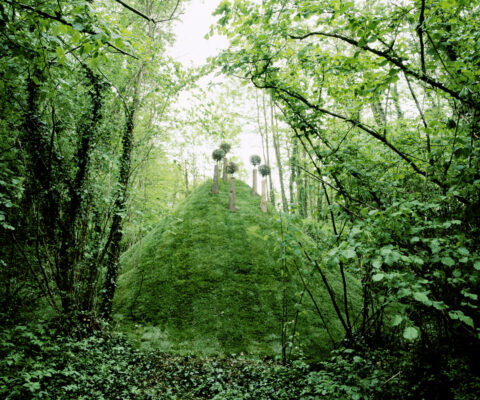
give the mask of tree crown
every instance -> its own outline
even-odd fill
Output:
[[[231,149],[231,144],[224,142],[220,145],[220,149],[222,149],[223,150],[225,154],[229,153],[229,152]]]
[[[238,171],[238,166],[237,164],[233,162],[229,162],[227,166],[227,173],[229,174],[233,174]]]
[[[260,173],[263,177],[269,176],[271,171],[269,166],[265,164],[262,164],[258,169]]]
[[[222,160],[225,155],[225,152],[221,149],[217,149],[212,152],[212,157],[215,161],[219,162],[218,161]]]
[[[251,163],[254,167],[260,164],[261,163],[261,159],[260,156],[256,155],[253,155],[250,157],[250,161]]]

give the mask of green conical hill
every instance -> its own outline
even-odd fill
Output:
[[[190,194],[171,216],[123,255],[115,302],[115,315],[137,335],[153,342],[165,350],[224,354],[246,352],[254,354],[277,355],[281,353],[282,304],[286,305],[287,340],[291,341],[294,324],[297,336],[293,346],[301,345],[303,352],[313,356],[324,354],[331,346],[331,335],[337,341],[341,339],[343,331],[336,317],[327,293],[316,276],[307,276],[323,318],[328,326],[329,336],[319,317],[297,274],[293,256],[287,258],[286,276],[282,277],[281,249],[279,244],[280,226],[275,210],[264,213],[259,209],[260,197],[251,195],[251,187],[240,181],[236,182],[236,198],[237,212],[228,211],[228,184],[220,181],[220,195],[211,195],[211,180]],[[341,280],[331,275],[333,289],[341,294]],[[301,267],[302,259],[295,262]]]

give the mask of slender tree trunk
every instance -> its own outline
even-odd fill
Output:
[[[297,139],[294,137],[292,140],[292,150],[291,154],[289,158],[290,164],[289,190],[290,201],[290,205],[295,203],[295,190],[294,185],[296,178],[296,168],[295,161],[297,148],[297,144],[296,143]]]
[[[264,118],[265,126],[265,135],[266,155],[266,159],[267,165],[271,168],[270,160],[269,155],[269,149],[268,128],[267,116],[266,105],[265,96],[263,92],[262,93],[262,101]],[[269,175],[268,175],[266,179],[268,180],[270,192],[270,201],[274,207],[275,205],[275,198],[272,179],[271,174]],[[273,129],[271,129],[272,131],[273,133]]]
[[[214,176],[213,180],[212,193],[214,194],[218,194],[219,192],[218,182],[219,178],[219,168],[217,163],[216,162],[214,169]]]
[[[185,161],[184,170],[184,174],[185,192],[185,193],[186,198],[189,194],[189,179],[187,165],[187,161]]]
[[[264,136],[262,126],[260,119],[260,109],[257,91],[255,96],[256,100],[257,112],[257,120],[258,128],[260,133],[261,139],[262,149],[262,153],[264,162],[266,162],[266,156],[265,149]]]
[[[317,202],[316,208],[317,214],[317,219],[319,222],[322,218],[323,204],[323,193],[322,193],[318,184],[318,182],[316,186]]]
[[[306,217],[306,213],[305,200],[306,196],[305,191],[304,174],[299,166],[303,163],[303,155],[301,149],[298,148],[298,142],[295,142],[294,145],[294,161],[293,159],[295,170],[296,197],[297,206],[300,215],[304,218]]]
[[[257,184],[257,168],[254,168],[253,171],[253,178],[252,193],[255,197],[256,196],[258,195]]]
[[[106,263],[107,269],[104,285],[101,309],[102,318],[106,320],[110,320],[113,306],[113,300],[116,290],[118,271],[118,267],[121,249],[121,242],[123,235],[122,227],[127,200],[127,193],[128,185],[131,169],[131,155],[133,147],[133,139],[135,119],[140,93],[140,86],[143,74],[143,66],[141,66],[135,82],[133,98],[130,108],[126,105],[124,105],[126,120],[122,141],[123,148],[120,160],[119,175],[117,195],[114,205],[114,214],[108,240],[105,248],[107,257]]]
[[[372,112],[373,114],[378,127],[383,128],[386,126],[386,116],[381,104],[379,100],[375,100],[371,105]]]
[[[278,133],[278,126],[276,122],[276,119],[274,115],[274,105],[272,99],[270,99],[271,118],[272,136],[273,142],[276,158],[277,164],[280,183],[282,201],[283,211],[288,214],[288,204],[285,192],[285,189],[283,177],[283,168],[281,159],[280,148]]]
[[[267,187],[267,182],[266,178],[263,178],[262,181],[262,187],[261,200],[260,207],[263,212],[267,212],[267,197],[266,193]]]
[[[232,211],[237,211],[237,209],[235,203],[235,178],[232,176],[230,179],[230,184],[229,203],[229,210]]]
[[[392,96],[394,103],[395,108],[396,110],[397,118],[399,121],[403,121],[404,118],[402,109],[401,109],[398,90],[396,83],[394,84],[393,85],[392,92]]]
[[[128,183],[131,167],[131,156],[133,141],[134,120],[137,102],[135,98],[131,110],[126,107],[126,116],[127,120],[122,140],[123,148],[120,163],[120,168],[117,197],[114,206],[115,211],[109,236],[110,242],[107,253],[107,271],[104,286],[101,310],[102,317],[108,321],[111,317],[113,303],[117,282],[118,270],[118,266],[121,249],[120,245],[123,235],[122,228],[123,220],[126,204]]]

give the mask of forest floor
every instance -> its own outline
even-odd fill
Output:
[[[249,359],[241,355],[226,357],[210,357],[182,356],[154,351],[145,352],[134,349],[123,336],[106,331],[101,334],[74,337],[66,336],[47,323],[27,326],[17,326],[0,332],[0,374],[2,382],[0,386],[0,398],[9,399],[172,399],[315,399],[319,386],[308,384],[314,374],[306,363],[301,362],[285,365],[270,359]]]

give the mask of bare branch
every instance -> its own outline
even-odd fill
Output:
[[[421,68],[424,76],[425,74],[426,76],[425,58],[425,54],[423,38],[423,30],[424,18],[425,4],[425,0],[421,0],[421,7],[418,25],[417,24],[416,30],[419,37],[420,49]]]
[[[141,17],[155,24],[156,22],[154,19],[149,17],[140,11],[132,7],[121,0],[115,0],[116,2],[120,4],[124,7]]]
[[[168,18],[156,21],[158,23],[171,21],[173,18],[179,6],[180,2],[180,0],[177,0],[176,4],[172,12]]]

